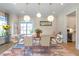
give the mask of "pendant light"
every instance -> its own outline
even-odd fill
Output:
[[[53,22],[54,18],[54,16],[53,15],[49,15],[51,16],[47,16],[49,17],[47,18],[49,22]]]
[[[39,12],[35,15],[39,18],[41,17],[41,13]],[[40,3],[38,3],[39,8],[38,6],[40,12]]]

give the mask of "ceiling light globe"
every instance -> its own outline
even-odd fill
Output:
[[[41,13],[37,13],[37,15],[36,16],[40,18],[41,17]]]
[[[24,20],[26,20],[30,21],[30,16],[26,15],[24,16]]]
[[[52,22],[54,20],[54,16],[50,15],[51,16],[47,16],[49,17],[47,18],[49,22]]]

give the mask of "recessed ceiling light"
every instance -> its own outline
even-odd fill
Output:
[[[12,3],[15,5],[16,5],[16,3]]]
[[[41,13],[37,13],[37,15],[36,16],[40,18],[41,17]]]

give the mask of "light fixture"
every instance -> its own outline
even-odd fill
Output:
[[[12,3],[15,5],[16,5],[16,3]]]
[[[30,21],[30,16],[26,15],[24,17],[25,22],[26,21]]]
[[[49,22],[52,22],[54,20],[54,16],[53,15],[49,15],[51,16],[47,16],[49,17],[47,18]]]
[[[70,33],[73,33],[74,31],[71,27],[70,29]]]
[[[41,13],[37,13],[37,15],[36,16],[40,18],[41,17]]]
[[[60,5],[63,5],[63,3],[60,3]]]

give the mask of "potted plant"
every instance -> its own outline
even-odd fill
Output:
[[[10,38],[8,37],[10,37],[9,32],[9,30],[11,26],[9,25],[3,25],[3,29],[5,30],[5,43],[8,43]]]
[[[37,36],[38,38],[42,36],[39,35],[43,32],[42,31],[41,29],[37,29],[35,30],[36,34],[36,38]]]

